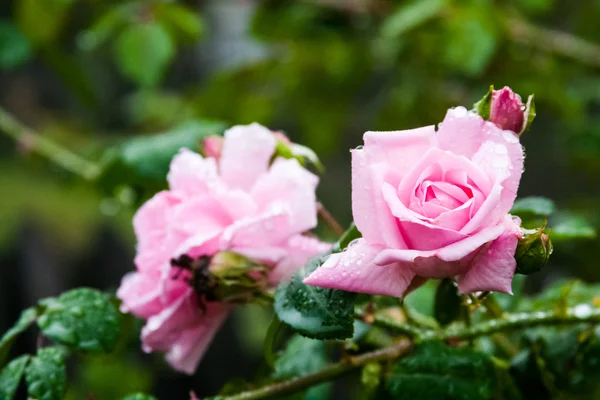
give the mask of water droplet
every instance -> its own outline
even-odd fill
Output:
[[[574,315],[578,318],[586,318],[590,316],[592,312],[592,307],[587,304],[580,304],[575,307],[573,311]]]

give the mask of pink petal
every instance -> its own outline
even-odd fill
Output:
[[[270,208],[261,214],[248,218],[237,220],[224,231],[221,243],[221,249],[226,250],[234,250],[237,248],[245,248],[252,247],[257,248],[265,246],[280,245],[284,244],[289,237],[289,222],[292,212],[287,204],[273,204]]]
[[[501,196],[501,202],[500,213],[505,214],[509,212],[513,204],[516,197],[523,169],[524,159],[523,150],[515,133],[511,131],[502,131],[498,130],[488,135],[485,141],[473,157],[473,162],[477,165],[490,176],[495,178],[497,183],[501,183],[503,188]]]
[[[231,307],[220,303],[207,303],[206,314],[204,314],[198,326],[184,330],[172,344],[166,355],[166,360],[177,370],[190,375],[194,373],[201,359],[207,350],[209,345],[229,314]]]
[[[171,216],[175,206],[181,201],[178,197],[167,191],[163,191],[158,193],[153,197],[142,205],[133,218],[133,225],[136,236],[138,240],[138,251],[151,250],[155,250],[165,238]]]
[[[501,199],[501,194],[503,190],[502,186],[496,183],[478,210],[463,227],[460,232],[464,234],[470,234],[484,227],[488,227],[492,225],[496,225],[508,211],[502,211],[500,207]]]
[[[180,192],[186,195],[191,195],[205,192],[219,185],[216,161],[212,158],[204,158],[200,155],[185,148],[183,148],[172,160],[167,178],[171,190],[175,192]]]
[[[312,257],[326,252],[331,248],[331,244],[322,242],[314,238],[305,236],[299,234],[288,240],[286,247],[286,255],[274,268],[269,277],[272,284],[275,285],[282,281],[290,278],[296,270],[300,268]]]
[[[160,294],[161,292],[159,283],[160,277],[136,272],[132,272],[125,275],[122,280],[121,284],[116,294],[119,299],[121,299],[122,303],[120,308],[122,312],[126,313],[130,312],[141,318],[146,319],[155,314],[159,313],[162,309],[162,305],[160,301]]]
[[[516,195],[523,169],[523,151],[517,135],[513,132],[508,130],[504,131],[491,122],[484,121],[481,117],[468,112],[462,106],[448,111],[447,115],[440,127],[437,135],[440,148],[473,159],[480,168],[500,180],[505,189],[502,196],[502,209],[508,212],[512,206]],[[493,146],[488,144],[484,146],[485,142],[493,142]]]
[[[225,139],[223,144],[223,148],[220,161],[220,174],[223,179],[230,187],[242,189],[248,191],[252,188],[258,177],[267,172],[271,158],[275,150],[276,140],[271,131],[256,123],[245,126],[235,126],[226,131],[224,135]]]
[[[435,250],[449,245],[465,238],[466,236],[458,232],[433,225],[431,223],[423,221],[417,218],[411,210],[407,209],[405,205],[399,200],[392,186],[385,183],[382,189],[383,196],[389,207],[393,215],[399,219],[399,226],[403,232],[403,236],[408,246],[413,250]]]
[[[344,252],[331,255],[322,266],[317,269],[303,281],[307,284],[316,286],[355,292],[401,297],[414,278],[414,273],[404,265],[397,263],[383,266],[375,265],[372,261],[382,248],[369,246],[364,239],[360,239]]]
[[[288,159],[278,158],[274,162],[269,171],[258,179],[251,192],[251,196],[257,205],[259,212],[264,212],[274,205],[283,204],[290,210],[287,229],[283,231],[278,231],[278,235],[287,236],[291,234],[300,233],[314,228],[317,224],[317,215],[315,189],[318,183],[318,177],[301,167],[296,159]]]
[[[397,248],[406,248],[404,241],[396,225],[396,221],[385,202],[380,189],[386,179],[387,167],[384,163],[367,166],[365,150],[352,150],[352,207],[354,220],[358,229],[369,243]]]
[[[516,262],[514,256],[518,240],[522,235],[520,228],[508,215],[503,224],[504,232],[496,239],[490,243],[488,247],[484,246],[476,256],[467,272],[458,278],[458,287],[461,293],[468,293],[476,291],[493,291],[512,294],[511,284],[516,267]]]
[[[483,245],[488,242],[497,238],[503,232],[504,228],[501,224],[490,228],[484,229],[477,233],[464,239],[440,249],[428,251],[409,250],[387,249],[382,250],[374,259],[374,263],[378,265],[386,265],[394,262],[407,263],[411,264],[414,271],[417,275],[430,278],[438,278],[455,274],[462,271],[466,264],[464,260],[469,260],[470,256]]]
[[[364,150],[369,164],[379,162],[383,162],[389,165],[391,169],[402,175],[413,167],[422,156],[423,154],[436,145],[436,138],[434,125],[420,128],[402,131],[384,132],[377,132],[369,131],[364,134]]]

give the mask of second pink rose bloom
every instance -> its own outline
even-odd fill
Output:
[[[400,296],[429,279],[456,278],[460,292],[491,291],[510,293],[516,266],[514,256],[518,240],[522,235],[519,220],[509,214],[516,196],[523,168],[523,151],[517,135],[509,130],[504,130],[462,107],[450,109],[437,131],[434,126],[395,132],[367,132],[364,136],[364,147],[352,151],[352,204],[354,220],[362,236],[343,252],[331,255],[322,266],[305,279],[306,284],[349,291],[383,295]]]
[[[137,270],[125,276],[117,294],[122,301],[122,310],[147,320],[142,332],[142,344],[145,350],[166,352],[166,358],[175,369],[188,373],[193,373],[212,339],[234,305],[216,300],[195,291],[188,281],[190,273],[174,267],[173,260],[185,255],[191,260],[198,260],[204,256],[213,256],[222,251],[229,251],[244,255],[268,267],[268,284],[273,287],[281,280],[288,277],[310,257],[328,250],[330,245],[302,234],[316,226],[317,216],[315,189],[319,179],[300,165],[297,160],[274,157],[277,139],[273,133],[257,123],[247,126],[236,126],[227,131],[223,140],[215,141],[212,155],[219,157],[204,157],[185,148],[175,156],[171,164],[168,176],[169,189],[157,194],[140,208],[134,219],[134,228],[138,241],[135,262]]]

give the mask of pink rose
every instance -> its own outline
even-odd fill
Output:
[[[191,276],[189,272],[173,266],[171,260],[186,255],[195,260],[226,250],[242,254],[270,267],[269,280],[272,285],[288,277],[310,257],[325,251],[331,246],[301,234],[317,225],[315,189],[319,179],[300,166],[296,160],[278,158],[270,163],[277,142],[272,132],[257,123],[247,126],[236,126],[226,132],[220,159],[205,158],[184,148],[173,158],[168,176],[169,190],[158,193],[141,207],[134,218],[134,228],[138,241],[135,263],[138,270],[125,276],[117,294],[122,301],[122,310],[148,320],[142,331],[142,341],[145,351],[165,351],[167,360],[178,370],[188,373],[193,373],[212,338],[228,315],[232,305],[212,300],[199,295],[185,279]]]
[[[501,129],[462,107],[449,110],[437,132],[434,126],[395,132],[367,132],[364,136],[364,148],[352,150],[352,200],[354,220],[363,237],[354,242],[345,252],[331,255],[322,266],[305,279],[306,284],[357,292],[399,296],[428,280],[454,276],[461,292],[492,291],[511,293],[511,283],[516,267],[514,256],[518,240],[521,236],[520,221],[508,214],[514,202],[523,168],[523,151],[515,132]]]

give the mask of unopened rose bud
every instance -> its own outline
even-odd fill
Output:
[[[209,136],[204,139],[202,145],[203,153],[205,157],[209,157],[219,159],[221,155],[223,144],[224,139],[220,136]]]
[[[503,130],[510,130],[520,135],[529,127],[535,116],[535,109],[533,101],[533,95],[529,96],[527,103],[523,103],[521,97],[515,93],[507,86],[500,90],[494,90],[492,85],[489,92],[478,102],[474,106],[476,112],[483,118],[492,122]]]
[[[490,121],[505,130],[510,130],[517,133],[522,131],[524,120],[524,109],[525,107],[519,95],[514,92],[507,86],[500,90],[493,90],[492,95],[490,113]]]
[[[515,258],[517,262],[517,267],[516,272],[521,274],[526,275],[539,271],[544,267],[553,251],[553,245],[548,235],[544,233],[545,225],[530,232],[525,232],[525,235],[520,239],[516,249]]]

